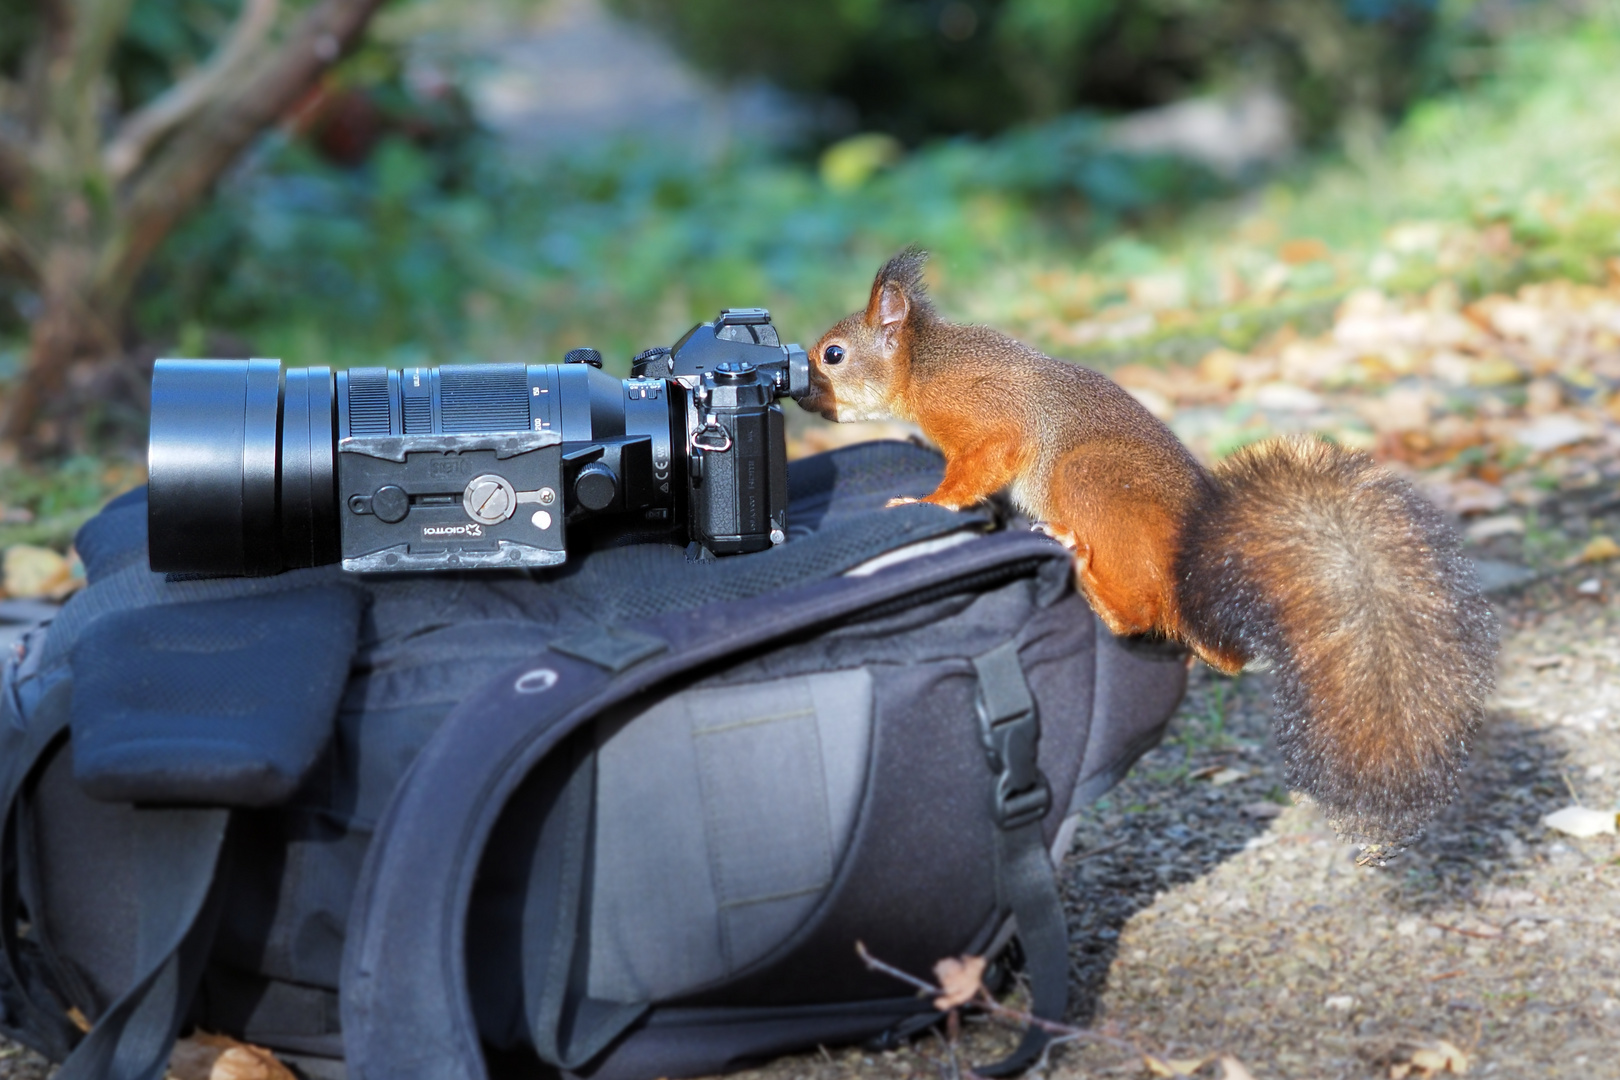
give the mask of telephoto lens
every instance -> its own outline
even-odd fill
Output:
[[[574,349],[561,364],[485,364],[393,369],[286,368],[278,360],[159,360],[154,370],[149,458],[149,547],[151,568],[176,575],[260,575],[335,562],[355,572],[553,566],[566,561],[565,529],[587,522],[619,539],[653,535],[692,540],[717,555],[760,550],[785,540],[786,452],[779,397],[805,393],[809,368],[802,348],[781,345],[764,309],[730,309],[685,335],[673,349],[647,350],[626,381],[605,374],[596,349]]]

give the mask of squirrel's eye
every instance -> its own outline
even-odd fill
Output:
[[[830,345],[824,350],[823,359],[826,364],[836,364],[842,361],[845,356],[845,350],[842,346],[836,345]]]

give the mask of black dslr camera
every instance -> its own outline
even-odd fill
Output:
[[[339,561],[351,572],[554,566],[566,560],[565,530],[690,540],[715,555],[759,551],[785,540],[786,450],[780,396],[803,396],[810,373],[803,348],[781,344],[766,309],[729,309],[687,333],[673,347],[648,350],[635,358],[629,380],[610,377],[594,349],[574,349],[561,364],[493,364],[419,368],[288,368],[273,360],[219,361],[159,360],[154,371],[149,459],[149,553],[156,571],[209,574],[263,574]]]

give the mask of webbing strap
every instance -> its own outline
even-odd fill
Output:
[[[995,780],[993,810],[997,824],[995,847],[998,902],[1015,918],[1032,994],[1031,1014],[1039,1019],[1061,1022],[1067,1009],[1068,934],[1060,897],[1041,823],[1051,806],[1050,788],[1037,765],[1039,718],[1019,661],[1017,643],[1010,641],[973,661],[979,678],[978,708],[981,735]],[[1042,1056],[1051,1035],[1032,1024],[1013,1053],[1000,1061],[974,1069],[981,1076],[996,1078],[1022,1073]]]
[[[530,896],[540,902],[526,905],[523,939],[524,1000],[536,1003],[529,1020],[532,1042],[541,1060],[565,1070],[581,1069],[648,1011],[649,1004],[605,1002],[587,995],[590,888],[597,758],[576,736],[571,753],[553,755],[547,766],[561,762],[572,766],[559,793],[557,805],[544,824],[529,883]]]
[[[17,931],[21,911],[19,885],[29,877],[25,864],[26,795],[31,776],[67,728],[70,685],[65,679],[46,691],[26,723],[8,685],[1,687],[9,697],[0,707],[5,764],[0,787],[0,952],[17,1000],[6,1000],[7,1007],[21,1006],[29,1014],[20,1023],[65,1060],[56,1080],[159,1080],[165,1073],[172,1046],[188,1010],[214,935],[220,905],[214,885],[230,814],[226,809],[133,809],[132,838],[138,895],[136,977],[131,987],[100,1016],[96,1025],[69,1053],[71,1027],[63,1003],[39,1001]]]
[[[12,1034],[56,1059],[66,1057],[78,1036],[61,1002],[40,999],[42,966],[27,956],[18,929],[22,917],[21,886],[24,874],[19,797],[36,765],[67,728],[70,684],[59,681],[36,704],[31,720],[25,721],[16,683],[15,663],[9,663],[0,677],[0,808],[0,1000],[4,1006],[6,1026]]]
[[[56,1074],[56,1080],[161,1080],[211,947],[221,905],[222,890],[213,888],[231,811],[218,808],[137,808],[133,833],[138,893],[137,978],[128,991],[107,1009]]]
[[[1038,821],[1011,831],[997,832],[997,884],[1015,918],[1024,954],[1024,969],[1031,988],[1031,1014],[1039,1019],[1062,1022],[1068,1004],[1068,932],[1057,884]],[[1050,1033],[1032,1024],[1015,1050],[1002,1060],[973,1068],[979,1075],[992,1078],[1007,1077],[1022,1073],[1038,1061],[1050,1040]]]

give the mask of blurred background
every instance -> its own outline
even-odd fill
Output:
[[[1207,459],[1279,430],[1312,430],[1368,450],[1415,477],[1460,523],[1484,558],[1507,568],[1620,554],[1594,507],[1612,487],[1620,405],[1620,8],[1611,0],[516,0],[0,0],[0,541],[12,596],[72,589],[71,532],[108,496],[142,481],[148,376],[156,356],[278,357],[291,366],[559,360],[566,349],[592,344],[623,374],[634,351],[671,340],[723,306],[768,305],[787,338],[807,342],[864,299],[874,269],[906,243],[933,251],[928,280],[948,317],[992,324],[1054,354],[1111,372]],[[795,454],[898,428],[832,428],[788,405]]]

